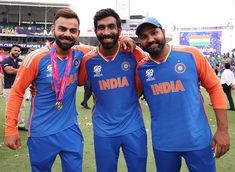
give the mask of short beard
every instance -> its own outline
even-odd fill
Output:
[[[73,39],[69,38],[64,38],[58,37],[55,35],[54,34],[55,38],[55,41],[58,46],[59,47],[64,51],[66,51],[70,49],[71,47],[75,45],[76,41],[76,40],[72,38]],[[60,41],[60,39],[69,39],[71,41],[72,39],[72,43],[68,44],[65,44]]]
[[[116,44],[118,42],[119,34],[115,35],[107,36],[97,36],[97,38],[101,44],[104,49],[112,49]],[[110,43],[104,43],[102,40],[106,38],[110,38],[114,40]]]
[[[149,49],[148,47],[143,47],[143,50],[147,52],[152,56],[159,56],[161,53],[163,49],[163,48],[158,47],[153,49]]]
[[[19,57],[21,55],[17,55],[17,56],[13,54],[10,55],[15,59]]]
[[[142,47],[144,51],[148,52],[151,56],[155,57],[161,55],[161,54],[166,43],[166,41],[165,36],[163,39],[157,42],[156,41],[148,44],[147,45]],[[158,47],[152,48],[154,49],[149,48],[153,43],[154,45],[154,43],[158,44]]]

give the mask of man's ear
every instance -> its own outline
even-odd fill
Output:
[[[117,29],[119,30],[119,35],[121,35],[122,29],[121,28]]]
[[[78,30],[77,38],[78,37],[80,36],[80,30]]]
[[[93,29],[96,35],[97,32],[97,29],[96,28]]]

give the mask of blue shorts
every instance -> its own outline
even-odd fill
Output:
[[[164,151],[154,150],[155,162],[157,167],[157,171],[160,172],[180,172],[181,164],[181,157],[183,157],[190,172],[204,172],[202,171],[209,172],[216,172],[216,165],[215,161],[214,152],[211,147],[212,146],[209,146],[205,148],[200,150],[181,152],[170,152]]]
[[[27,143],[29,152],[31,167],[32,172],[50,172],[57,155],[59,155],[61,159],[62,169],[63,172],[74,172],[72,171],[81,172],[82,170],[83,148],[83,138],[80,130],[78,126],[77,125],[73,125],[73,126],[67,129],[55,134],[43,137],[29,137]]]
[[[112,137],[103,137],[95,135],[94,136],[94,141],[95,153],[97,172],[116,172],[117,170],[117,166],[119,155],[120,148],[122,148],[123,153],[124,155],[128,170],[128,172],[146,172],[147,152],[147,137],[145,128],[142,128],[138,130],[128,134],[122,136]]]

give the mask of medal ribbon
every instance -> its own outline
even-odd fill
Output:
[[[63,99],[66,87],[67,87],[69,76],[72,66],[72,50],[71,48],[68,55],[68,59],[66,63],[66,66],[63,77],[62,78],[60,83],[59,71],[58,64],[58,60],[56,54],[56,46],[55,42],[54,42],[51,47],[50,52],[50,56],[52,67],[52,78],[54,83],[56,96],[57,101],[61,101]]]

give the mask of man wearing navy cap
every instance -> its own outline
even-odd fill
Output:
[[[137,79],[139,90],[143,91],[151,113],[151,118],[152,140],[156,166],[158,172],[180,171],[181,165],[181,157],[185,159],[188,168],[190,172],[216,172],[215,158],[219,158],[229,150],[230,144],[228,129],[226,106],[226,100],[221,87],[220,82],[204,56],[200,53],[198,49],[192,47],[172,46],[166,45],[165,31],[159,22],[154,18],[146,18],[136,27],[136,33],[144,50],[149,53],[149,57],[139,63],[137,69]],[[217,123],[217,129],[213,137],[205,110],[199,88],[199,82],[206,89],[209,94],[215,114]]]

